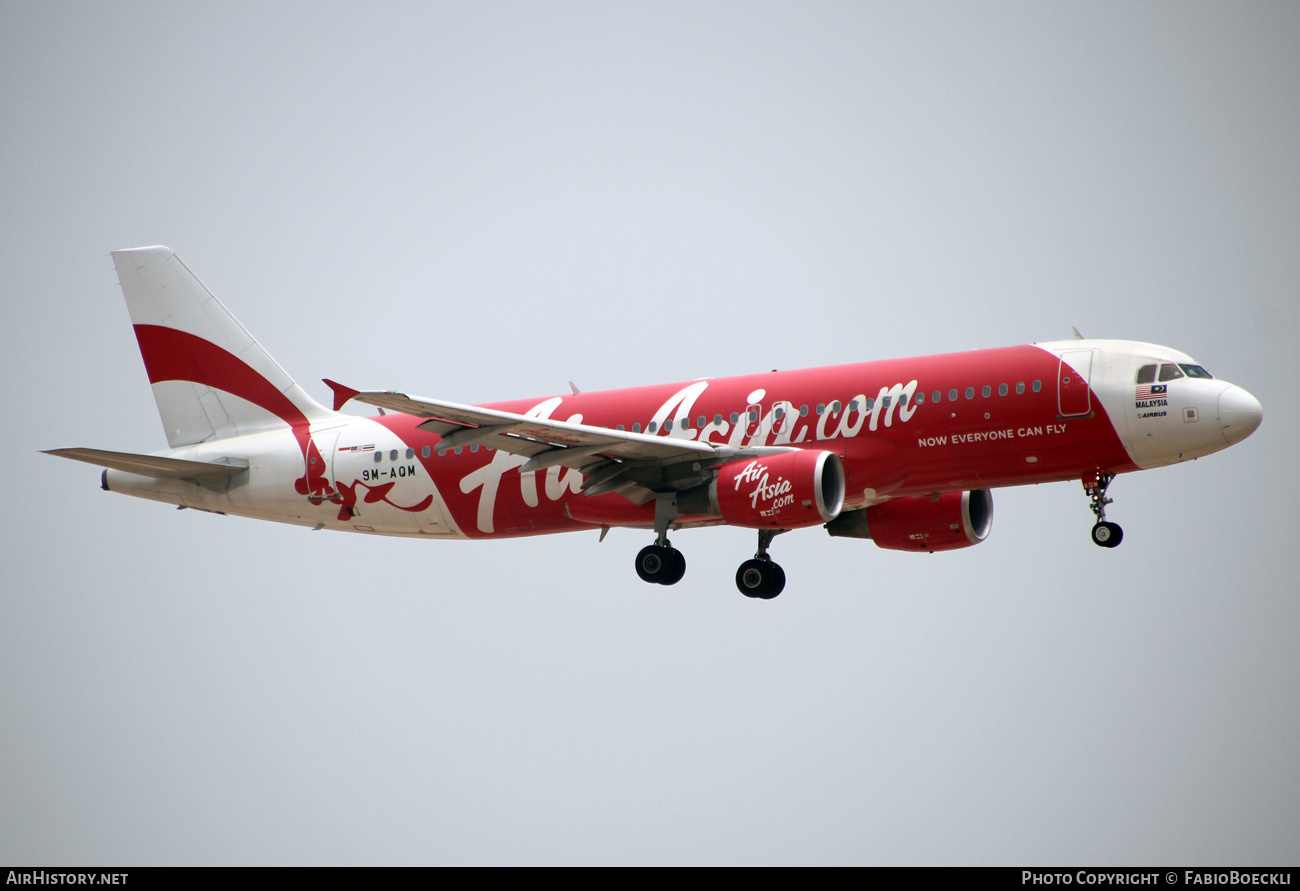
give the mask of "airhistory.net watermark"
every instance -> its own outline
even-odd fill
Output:
[[[57,872],[50,872],[43,870],[8,870],[5,884],[30,885],[118,885],[127,883],[128,873],[84,872],[65,871]]]

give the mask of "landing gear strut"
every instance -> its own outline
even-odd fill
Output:
[[[754,558],[741,564],[736,575],[736,584],[741,593],[748,597],[769,600],[779,595],[785,586],[785,574],[782,568],[770,559],[766,550],[774,536],[785,530],[759,530],[758,535],[758,550]]]
[[[1114,501],[1105,495],[1116,474],[1090,474],[1082,479],[1085,492],[1090,497],[1090,507],[1097,520],[1091,531],[1092,540],[1098,546],[1110,548],[1116,547],[1122,542],[1123,532],[1119,525],[1105,520],[1105,507]]]
[[[676,508],[675,501],[670,497],[660,496],[657,502],[655,523],[656,539],[655,543],[644,548],[638,553],[635,563],[636,572],[642,580],[652,584],[673,585],[683,579],[686,569],[686,560],[681,552],[672,547],[667,537],[667,530],[673,519],[680,515]]]

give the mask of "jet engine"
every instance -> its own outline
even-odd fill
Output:
[[[840,513],[845,497],[845,477],[840,459],[832,452],[820,450],[798,450],[755,459],[732,461],[719,467],[712,482],[680,493],[676,500],[682,513],[720,516],[730,525],[752,528],[792,529],[821,524],[834,520]]]
[[[969,547],[985,540],[991,529],[993,510],[992,497],[988,489],[953,492],[933,497],[904,497],[873,505],[865,509],[843,514],[826,526],[830,535],[871,539],[882,548],[899,550],[933,552]]]

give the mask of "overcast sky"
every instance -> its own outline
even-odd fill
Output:
[[[0,537],[0,862],[60,864],[271,863],[688,863],[1295,864],[1300,858],[1300,607],[1297,596],[1294,380],[1300,274],[1300,7],[1292,3],[453,3],[0,3],[0,363],[10,498]],[[308,391],[325,402],[323,379],[479,402],[697,378],[1059,339],[1070,333],[1168,343],[1261,399],[1266,420],[1247,442],[1194,463],[1119,478],[1111,490],[1126,540],[1113,552],[1092,545],[1087,500],[1076,483],[996,491],[994,532],[979,548],[932,556],[900,554],[806,529],[774,542],[790,582],[770,604],[740,597],[732,575],[754,549],[754,533],[720,528],[675,534],[690,568],[672,589],[640,583],[631,560],[651,535],[626,529],[512,541],[447,543],[348,536],[204,514],[99,491],[97,470],[38,453],[70,445],[145,452],[166,447],[108,251],[169,244]]]

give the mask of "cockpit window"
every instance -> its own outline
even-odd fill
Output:
[[[1177,365],[1170,363],[1160,365],[1159,381],[1164,382],[1182,378],[1184,375]]]
[[[1157,366],[1153,364],[1142,366],[1137,373],[1136,383],[1141,384],[1145,384],[1154,383]]]
[[[1179,367],[1189,378],[1208,379],[1213,379],[1212,375],[1202,367],[1198,365],[1180,363]]]

